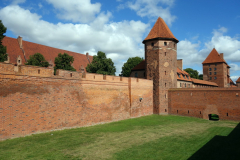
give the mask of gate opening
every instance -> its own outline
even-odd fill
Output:
[[[209,115],[208,114],[209,120],[215,121],[219,121],[219,116],[216,114],[210,114]]]

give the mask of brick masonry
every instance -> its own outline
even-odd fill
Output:
[[[207,119],[209,114],[215,114],[219,115],[220,120],[235,120],[239,121],[240,119],[240,88],[199,88],[195,89],[171,89],[167,92],[169,92],[169,99],[168,104],[169,110],[169,114],[195,117]]]
[[[86,74],[83,76],[78,76],[82,73],[74,72],[58,71],[59,75],[46,77],[38,76],[32,76],[31,74],[35,75],[38,71],[39,67],[28,67],[23,68],[30,71],[24,71],[29,75],[16,74],[0,74],[0,139],[3,140],[8,138],[19,137],[32,134],[67,128],[87,126],[137,117],[152,114],[153,103],[152,86],[152,81],[143,79],[131,78],[124,78],[112,76],[105,76],[97,74]],[[13,69],[12,65],[6,64],[1,64],[5,69],[4,73],[8,68]],[[72,78],[69,76],[72,72]]]

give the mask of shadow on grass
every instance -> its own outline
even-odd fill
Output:
[[[189,158],[188,160],[239,160],[240,158],[240,122],[228,136],[216,136],[212,139],[200,149]]]

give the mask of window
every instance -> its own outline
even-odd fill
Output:
[[[135,77],[138,77],[138,72],[135,72]]]
[[[209,66],[210,68],[210,63]]]
[[[181,84],[180,82],[180,86],[181,88]]]
[[[70,73],[70,77],[72,77],[72,73]]]
[[[166,76],[166,72],[165,70],[165,74]]]
[[[38,74],[40,74],[40,68],[38,71]]]
[[[186,74],[187,79],[189,79],[189,78]]]
[[[165,82],[165,88],[167,84]]]
[[[185,84],[185,89],[186,87],[186,82]]]
[[[217,66],[217,64],[214,65]]]
[[[167,46],[167,42],[164,42],[164,46]]]
[[[211,72],[209,72],[209,75],[211,75]]]
[[[154,46],[154,43],[151,43],[151,46]]]
[[[174,44],[174,49],[175,47],[175,42]]]
[[[214,77],[214,79],[217,79],[217,77]]]
[[[185,79],[185,75],[183,75],[184,80]]]
[[[214,72],[214,75],[218,74],[216,73],[218,72]]]
[[[212,80],[212,77],[209,77],[210,80]]]
[[[180,74],[177,74],[179,78],[181,78]]]
[[[211,68],[209,68],[209,71],[211,71]]]
[[[165,51],[165,55],[166,57],[166,53]]]
[[[215,71],[218,69],[214,68],[214,72]]]

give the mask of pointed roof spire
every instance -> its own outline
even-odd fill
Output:
[[[219,54],[215,48],[213,48],[213,49],[208,56],[202,63],[202,64],[215,63],[222,62],[227,64],[225,60],[221,58]]]
[[[240,76],[236,82],[239,83],[240,83]]]
[[[159,17],[153,27],[148,35],[144,40],[143,43],[149,40],[157,39],[161,39],[172,40],[176,42],[179,42],[174,36],[170,30],[167,25],[161,17]]]

